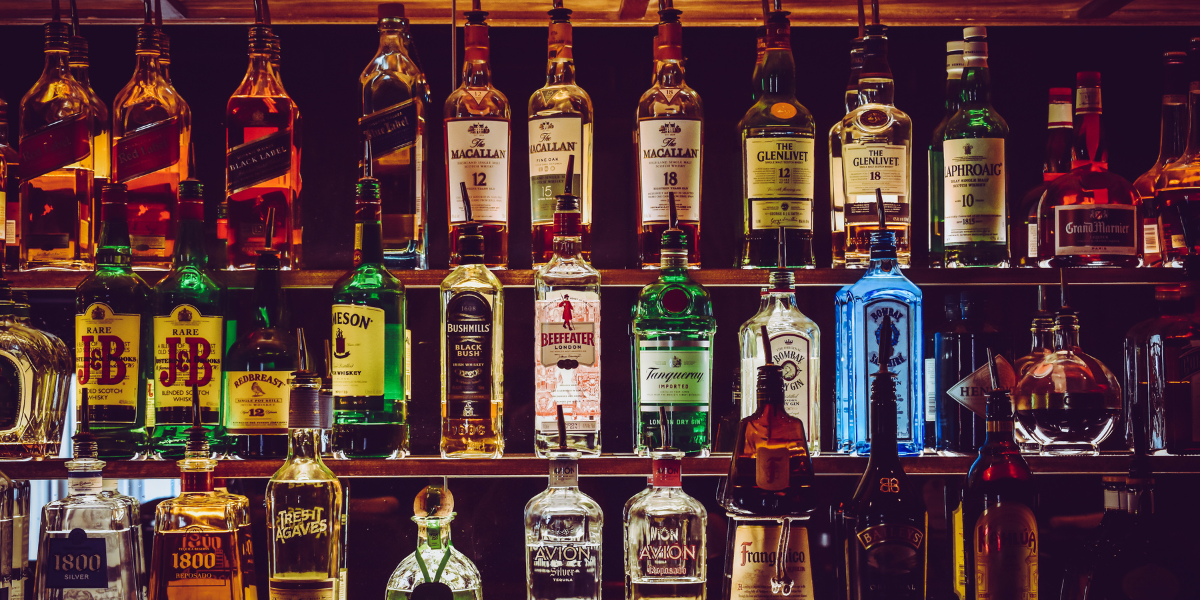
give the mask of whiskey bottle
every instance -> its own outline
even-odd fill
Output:
[[[427,161],[429,153],[427,131],[429,113],[428,92],[425,76],[410,47],[411,37],[403,3],[380,3],[378,7],[379,48],[358,79],[362,90],[362,115],[359,122],[364,144],[363,173],[379,181],[383,237],[384,263],[391,269],[427,269]]]
[[[1183,264],[1190,274],[1196,273],[1200,263],[1192,256],[1200,245],[1200,236],[1196,235],[1195,226],[1200,215],[1200,162],[1200,99],[1197,93],[1200,88],[1200,37],[1191,38],[1187,60],[1189,73],[1188,130],[1186,146],[1181,157],[1163,169],[1160,179],[1157,204],[1165,211],[1164,216],[1180,226],[1180,233],[1170,232],[1172,253],[1184,255]],[[1181,235],[1177,241],[1175,235]]]
[[[89,108],[92,118],[94,165],[94,183],[92,189],[94,204],[98,204],[103,184],[111,182],[111,157],[110,150],[112,123],[108,107],[91,86],[89,72],[90,63],[88,40],[81,35],[76,4],[70,4],[71,34],[69,60],[71,74],[87,93]]]
[[[580,253],[584,260],[590,260],[592,217],[592,173],[593,113],[592,102],[586,91],[576,84],[572,45],[571,10],[563,7],[563,0],[555,0],[550,15],[546,77],[545,85],[533,93],[528,103],[529,171],[532,208],[532,224],[533,264],[535,268],[551,260],[555,251],[555,213],[558,196],[568,188],[575,193],[579,205]],[[574,171],[568,176],[566,170],[570,158],[574,158]]]
[[[899,460],[895,421],[889,417],[897,412],[899,397],[895,375],[886,366],[893,357],[894,333],[891,314],[883,314],[879,321],[878,369],[872,373],[871,408],[871,452],[866,469],[851,500],[844,505],[842,516],[844,529],[849,600],[919,600],[925,598],[928,524],[928,513],[919,488],[909,481]]]
[[[1008,125],[991,104],[991,80],[987,60],[986,27],[969,27],[964,30],[965,43],[960,110],[946,123],[943,145],[944,174],[943,183],[945,267],[1008,267],[1008,245],[1007,172],[1005,142],[1008,132]]]
[[[1108,170],[1108,149],[1101,118],[1100,72],[1078,72],[1075,117],[1075,140],[1071,172],[1055,180],[1047,189],[1040,203],[1038,221],[1038,265],[1045,267],[1097,266],[1140,266],[1142,250],[1138,200],[1129,182]]]
[[[176,240],[172,231],[177,215],[176,197],[180,194],[180,183],[189,173],[191,125],[191,113],[187,104],[164,76],[160,65],[162,40],[167,37],[161,33],[161,16],[147,4],[145,23],[137,29],[136,66],[132,78],[117,95],[113,103],[112,179],[129,187],[129,224],[134,264],[140,268],[170,268]]]
[[[931,134],[928,152],[928,189],[930,224],[927,265],[931,267],[939,267],[944,265],[944,224],[945,220],[943,187],[944,171],[944,162],[943,143],[947,123],[958,112],[961,100],[965,42],[960,40],[946,42],[946,59],[945,110],[944,115]]]
[[[106,148],[106,140],[95,141],[89,90],[72,76],[69,57],[71,34],[69,24],[61,22],[56,9],[53,21],[45,25],[45,66],[40,78],[20,102],[20,150],[21,178],[19,231],[21,267],[27,269],[86,269],[92,260],[93,190],[96,157],[93,148]]]
[[[829,154],[831,214],[832,262],[834,267],[846,267],[846,206],[841,144],[842,121],[838,120],[831,127],[828,138]],[[858,107],[858,82],[864,59],[864,51],[862,37],[852,40],[850,56],[851,64],[850,76],[844,94],[844,104],[848,115]]]
[[[741,262],[743,268],[791,267],[814,268],[813,227],[815,122],[811,114],[795,97],[795,64],[791,48],[791,30],[787,11],[781,10],[780,0],[776,0],[774,9],[766,15],[766,48],[757,74],[758,100],[743,117],[739,125],[743,148],[743,169],[744,244]],[[789,265],[776,264],[779,235],[783,236]]]
[[[473,200],[468,197],[467,184],[460,181],[460,192],[464,201],[465,223],[458,227],[460,264],[440,284],[441,323],[443,332],[441,347],[441,453],[444,458],[499,458],[504,450],[503,419],[504,376],[503,365],[504,306],[502,284],[485,265],[486,225],[473,220]]]
[[[14,271],[20,267],[20,243],[18,223],[20,219],[20,193],[21,187],[20,166],[20,156],[9,136],[9,107],[4,98],[0,96],[0,157],[5,165],[4,180],[4,205],[5,209],[4,234],[5,247],[3,261],[5,268]]]
[[[226,196],[228,227],[227,266],[231,269],[251,269],[256,262],[256,250],[270,246],[279,251],[282,269],[300,268],[295,246],[301,237],[302,227],[298,214],[299,172],[299,133],[297,129],[298,110],[284,88],[272,60],[272,34],[267,0],[256,0],[255,25],[249,29],[249,64],[245,77],[229,99],[226,109]],[[269,224],[264,220],[272,208],[277,222]],[[265,236],[269,228],[275,236],[268,245]]]
[[[451,544],[450,525],[455,516],[453,496],[439,477],[438,483],[432,483],[421,491],[415,499],[413,520],[418,526],[418,538],[416,550],[400,562],[389,578],[385,600],[404,600],[424,598],[452,598],[456,600],[482,600],[481,576],[473,562]]]
[[[635,151],[638,158],[638,238],[640,266],[646,269],[659,268],[661,248],[659,244],[665,230],[676,227],[682,231],[685,247],[690,248],[685,258],[692,268],[700,268],[701,177],[703,144],[703,106],[699,96],[686,82],[682,44],[682,27],[679,20],[682,11],[673,8],[672,0],[659,0],[659,22],[655,39],[654,83],[640,98],[636,112]],[[678,214],[678,222],[670,218],[672,210]],[[672,209],[670,197],[675,197],[676,207]]]
[[[15,314],[16,305],[4,295],[11,294],[6,280],[0,280],[0,368],[11,381],[10,395],[5,402],[5,418],[0,421],[0,460],[40,459],[46,456],[58,456],[49,452],[50,432],[61,432],[63,417],[58,411],[65,408],[64,381],[69,382],[73,369],[65,369],[58,350],[43,333],[21,324]]]
[[[1070,171],[1075,134],[1072,123],[1072,90],[1068,88],[1050,88],[1047,141],[1043,161],[1043,182],[1026,193],[1015,216],[1024,219],[1024,228],[1015,223],[1011,231],[1012,240],[1010,246],[1013,256],[1012,265],[1022,267],[1038,267],[1038,215],[1042,197],[1053,181]]]
[[[378,180],[365,178],[358,181],[355,205],[355,267],[340,277],[333,287],[332,328],[333,351],[331,367],[335,417],[333,429],[334,452],[340,458],[398,458],[408,455],[409,437],[405,388],[405,326],[406,310],[404,285],[385,268]]]
[[[463,250],[457,245],[463,238],[463,228],[469,228],[484,238],[484,264],[491,268],[506,269],[508,262],[509,155],[511,143],[509,101],[492,83],[489,50],[487,12],[481,10],[479,0],[472,0],[472,10],[464,12],[467,22],[464,26],[465,47],[462,84],[448,96],[444,106],[444,130],[446,150],[447,194],[451,244],[450,263],[452,267],[464,264]],[[456,202],[453,195],[465,186],[469,191],[474,220],[464,212],[465,197]]]
[[[153,394],[154,428],[151,437],[155,452],[169,460],[181,458],[191,422],[191,392],[193,385],[198,386],[201,400],[201,421],[213,447],[223,436],[220,413],[225,329],[223,290],[211,277],[204,248],[203,203],[203,186],[198,180],[180,181],[171,269],[154,287],[153,348]]]
[[[1160,143],[1158,156],[1153,165],[1132,183],[1142,207],[1142,229],[1144,253],[1144,266],[1182,266],[1184,247],[1176,249],[1172,243],[1177,234],[1183,242],[1179,224],[1166,216],[1158,201],[1161,182],[1160,177],[1165,167],[1178,159],[1184,152],[1187,142],[1188,98],[1188,77],[1185,52],[1167,52],[1163,54],[1164,72],[1164,84],[1161,109]]]
[[[76,288],[75,347],[77,396],[86,388],[90,394],[89,418],[99,445],[99,458],[131,458],[145,449],[149,440],[146,425],[151,418],[147,411],[148,384],[153,381],[152,340],[152,290],[132,269],[127,217],[126,188],[125,184],[109,184],[102,191],[101,222],[95,259],[95,269]]]
[[[932,350],[935,363],[934,391],[936,395],[936,451],[950,455],[968,455],[975,452],[985,441],[986,428],[985,417],[987,397],[993,391],[987,358],[990,352],[997,356],[995,367],[1004,389],[1011,389],[1016,380],[1012,367],[1002,356],[1007,348],[1003,336],[986,318],[987,304],[982,293],[971,291],[947,294],[945,304],[947,324],[944,330],[935,334]]]
[[[322,379],[314,372],[303,369],[293,373],[290,381],[288,458],[269,480],[265,494],[266,505],[270,596],[280,598],[335,598],[341,562],[342,490],[338,479],[323,463],[319,451],[320,431],[319,391]]]
[[[707,513],[703,505],[682,490],[681,467],[683,452],[664,447],[652,451],[653,489],[639,498],[629,507],[624,526],[626,542],[625,569],[630,575],[629,597],[633,600],[669,599],[686,600],[702,600],[706,597],[707,569],[706,535]]]
[[[1185,356],[1195,357],[1190,344],[1200,333],[1193,315],[1194,299],[1193,284],[1155,287],[1156,316],[1131,326],[1124,339],[1123,408],[1124,422],[1133,424],[1136,416],[1143,424],[1142,431],[1147,437],[1147,453],[1160,452],[1166,449],[1166,430],[1175,428],[1167,424],[1168,409],[1180,395],[1190,398],[1192,371],[1180,357]],[[1127,445],[1133,447],[1135,427],[1127,427],[1125,433]],[[1170,415],[1176,420],[1184,421],[1189,431],[1193,420],[1189,415]]]

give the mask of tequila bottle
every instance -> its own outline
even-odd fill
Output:
[[[133,554],[139,588],[144,598],[147,594],[148,574],[146,568],[146,563],[143,537],[141,527],[141,503],[135,498],[121,493],[118,488],[118,479],[102,478],[102,489],[97,495],[102,498],[119,501],[125,505],[132,520],[132,527],[134,531],[133,542]],[[22,481],[13,483],[24,484],[25,504],[28,504],[28,481]],[[14,536],[17,529],[18,513],[14,512]],[[27,521],[24,527],[24,536],[28,538]],[[28,539],[24,543],[27,552]],[[20,485],[13,489],[23,489]],[[23,560],[28,564],[28,556]]]
[[[635,600],[665,599],[684,600],[702,600],[706,597],[707,567],[706,537],[707,513],[703,505],[683,491],[681,485],[681,465],[683,453],[669,448],[653,450],[653,489],[630,505],[624,525],[624,534],[626,539],[625,568],[630,578],[630,597]]]
[[[29,546],[31,519],[31,488],[29,480],[13,480],[11,489],[13,521],[12,532],[13,545],[12,558],[12,582],[10,598],[16,599],[25,598],[25,589],[35,585],[35,577],[29,562]],[[140,578],[145,571],[139,571],[139,581],[143,582],[142,590],[144,595],[144,579]],[[136,530],[136,537],[140,543],[140,530]],[[131,512],[136,523],[138,513]],[[139,566],[144,562],[139,555]]]
[[[73,369],[64,359],[61,341],[54,345],[50,335],[25,325],[18,314],[7,280],[0,279],[0,371],[11,384],[10,393],[3,403],[4,418],[0,420],[0,460],[19,460],[57,456],[57,446],[54,454],[50,454],[50,433],[60,433],[65,414],[66,394],[63,386],[70,382]]]
[[[405,286],[385,268],[378,181],[366,177],[358,182],[355,206],[355,267],[342,276],[334,285],[332,320],[333,349],[331,366],[335,416],[333,432],[335,453],[340,457],[398,458],[408,455],[408,426],[405,387]]]
[[[541,457],[561,443],[585,456],[598,456],[601,450],[600,435],[600,340],[600,274],[582,255],[582,216],[578,199],[572,193],[573,187],[568,184],[558,197],[555,215],[554,255],[534,274],[535,286],[535,452]],[[561,441],[555,417],[557,408],[567,414],[566,439]],[[570,178],[573,170],[573,158],[569,158],[564,173]]]
[[[90,418],[102,458],[130,458],[143,451],[149,443],[147,425],[154,424],[147,407],[149,384],[153,379],[151,344],[153,329],[151,320],[152,290],[132,269],[127,220],[126,187],[123,183],[104,186],[101,208],[101,228],[97,244],[95,268],[76,288],[75,327],[76,397],[84,388],[90,391]]]
[[[1185,250],[1179,224],[1163,212],[1163,208],[1158,201],[1158,194],[1164,181],[1160,177],[1165,168],[1183,155],[1187,143],[1188,99],[1188,77],[1185,52],[1167,52],[1163,54],[1164,70],[1164,85],[1161,108],[1160,144],[1158,156],[1148,171],[1137,178],[1132,185],[1142,205],[1142,229],[1145,266],[1182,266]],[[1175,236],[1179,236],[1180,244],[1178,248],[1174,244]]]
[[[441,484],[433,484],[420,491],[414,503],[414,521],[418,527],[418,541],[416,550],[400,562],[387,583],[386,600],[407,600],[431,592],[430,598],[451,598],[455,600],[482,600],[482,594],[480,573],[471,560],[453,547],[450,538],[450,525],[455,516],[453,498],[448,488]]]
[[[1022,267],[1038,267],[1038,215],[1042,198],[1052,182],[1071,170],[1071,160],[1075,134],[1072,122],[1072,90],[1068,88],[1049,88],[1049,99],[1047,139],[1043,161],[1043,182],[1025,194],[1016,215],[1024,220],[1024,228],[1017,223],[1010,232],[1012,239],[1010,245],[1013,256],[1012,265]]]
[[[531,95],[528,106],[529,172],[532,207],[532,225],[533,265],[539,266],[551,260],[556,248],[555,217],[557,198],[566,190],[573,191],[579,204],[579,254],[589,261],[592,223],[592,170],[593,114],[592,102],[586,91],[576,84],[572,45],[571,10],[563,7],[563,0],[555,0],[550,15],[546,84]],[[570,159],[574,159],[574,170],[568,174],[567,169]]]
[[[944,197],[943,192],[944,164],[943,142],[947,123],[959,110],[964,64],[963,52],[966,42],[959,40],[946,42],[946,60],[945,109],[944,115],[931,134],[928,152],[928,192],[930,220],[928,266],[934,267],[943,266],[945,257],[944,234]]]
[[[1196,223],[1200,216],[1200,138],[1200,38],[1192,38],[1188,55],[1189,84],[1188,107],[1188,130],[1186,146],[1181,157],[1164,168],[1160,178],[1158,204],[1167,217],[1181,226],[1181,239],[1177,241],[1173,231],[1171,244],[1173,252],[1184,255],[1182,264],[1189,269],[1189,274],[1196,273],[1200,263],[1195,251],[1200,245],[1200,237],[1197,233]]]
[[[427,131],[429,112],[428,92],[425,76],[411,48],[411,37],[403,3],[383,3],[378,5],[379,48],[358,79],[362,90],[362,117],[358,120],[364,142],[364,172],[379,182],[384,261],[392,269],[427,269],[427,160],[429,153]]]
[[[838,120],[832,125],[828,136],[830,181],[832,256],[832,264],[836,267],[846,267],[847,232],[845,187],[843,180],[844,174],[842,160],[842,121]],[[847,115],[852,112],[859,106],[858,85],[864,59],[863,39],[859,37],[852,41],[850,55],[851,66],[849,79],[844,94],[844,103]]]
[[[153,394],[154,427],[152,441],[155,451],[168,460],[181,458],[192,418],[190,397],[193,385],[198,386],[201,398],[201,417],[212,445],[223,436],[220,417],[225,325],[223,290],[211,277],[205,251],[202,184],[193,178],[180,182],[171,269],[154,287]]]

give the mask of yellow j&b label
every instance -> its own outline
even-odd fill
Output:
[[[154,316],[154,408],[192,407],[192,386],[197,385],[202,408],[219,411],[221,378],[223,318],[219,316],[205,316],[194,306],[185,304],[175,307],[168,316]]]
[[[134,409],[119,413],[128,417],[119,421],[105,420],[105,422],[133,422],[138,401],[141,316],[137,314],[117,314],[105,303],[93,303],[75,317],[76,393],[87,388],[89,405],[93,407],[108,406]]]

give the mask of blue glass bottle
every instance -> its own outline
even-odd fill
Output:
[[[924,445],[923,364],[922,291],[900,272],[894,231],[871,231],[870,262],[867,271],[859,281],[840,290],[835,296],[837,331],[836,350],[837,452],[865,455],[870,453],[869,394],[869,374],[877,369],[879,323],[885,314],[892,316],[894,352],[890,362],[890,370],[897,375],[897,442],[900,455],[920,455]]]

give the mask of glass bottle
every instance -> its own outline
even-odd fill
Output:
[[[1012,265],[1020,267],[1038,267],[1038,217],[1041,199],[1052,182],[1070,171],[1075,134],[1072,122],[1072,90],[1068,88],[1050,88],[1047,140],[1043,160],[1043,182],[1025,194],[1016,215],[1024,219],[1023,228],[1017,223],[1011,230]]]
[[[416,588],[422,587],[421,592],[435,591],[435,595],[426,597],[449,598],[456,600],[482,600],[481,576],[473,562],[452,545],[450,537],[450,525],[455,516],[453,496],[444,484],[431,484],[421,491],[414,502],[414,515],[411,519],[418,525],[418,538],[416,550],[401,561],[389,578],[385,600],[407,600],[415,596]],[[437,594],[437,588],[442,588],[441,594]]]
[[[111,181],[111,159],[110,150],[112,123],[108,107],[91,86],[89,71],[90,66],[88,40],[81,35],[75,4],[70,6],[70,16],[72,22],[69,59],[71,75],[87,93],[89,108],[92,118],[94,165],[94,183],[92,189],[93,198],[97,201],[103,186]]]
[[[872,375],[871,408],[872,449],[866,469],[851,500],[843,505],[847,574],[848,600],[919,600],[925,598],[926,588],[928,513],[919,487],[910,482],[899,460],[895,423],[890,417],[896,411],[899,397],[895,375],[881,365]],[[878,354],[882,364],[893,356],[891,314],[884,314],[879,321],[880,339]]]
[[[11,291],[11,298],[14,303],[13,312],[15,324],[22,326],[24,332],[31,335],[48,347],[50,358],[45,364],[50,364],[53,371],[44,384],[43,393],[46,400],[43,405],[41,418],[46,456],[55,457],[59,455],[62,441],[63,426],[66,421],[66,413],[70,399],[70,389],[73,384],[75,372],[75,357],[72,349],[67,348],[65,342],[54,334],[33,328],[31,321],[31,309],[27,292],[23,290]],[[0,290],[3,290],[7,282],[0,278]],[[0,299],[4,293],[0,291]]]
[[[180,193],[180,182],[188,176],[190,158],[191,114],[188,105],[165,78],[160,64],[162,35],[160,28],[153,25],[151,10],[147,10],[145,23],[137,29],[136,64],[132,79],[120,90],[113,103],[112,180],[128,185],[130,234],[134,264],[143,268],[165,269],[170,266],[176,240],[173,231],[177,214],[176,198]]]
[[[9,598],[20,599],[25,597],[25,589],[36,586],[36,578],[29,561],[31,515],[31,488],[29,480],[13,480],[11,489],[13,520],[12,584]],[[143,582],[142,590],[144,595],[144,570],[139,570],[139,581]],[[138,513],[132,513],[136,521]],[[140,530],[138,530],[138,540],[140,544]],[[139,556],[139,569],[142,562]],[[42,523],[46,522],[43,518]]]
[[[282,269],[295,269],[300,267],[295,246],[299,244],[303,232],[298,213],[298,197],[300,182],[298,110],[282,84],[272,58],[273,35],[269,15],[256,3],[256,20],[249,33],[249,64],[245,76],[228,101],[226,109],[226,207],[228,223],[227,269],[245,270],[254,267],[258,248],[271,247],[279,251]],[[274,237],[268,245],[265,236],[269,229]],[[276,221],[268,224],[265,219],[272,213]]]
[[[760,68],[756,70],[757,101],[746,113],[739,124],[743,154],[743,200],[744,218],[741,266],[745,268],[786,267],[777,263],[778,236],[783,235],[789,261],[788,267],[815,268],[813,236],[815,122],[811,114],[795,97],[795,65],[791,47],[791,29],[787,11],[782,11],[777,0],[774,11],[767,14],[765,50]]]
[[[1038,286],[1038,294],[1036,308],[1030,327],[1031,339],[1028,353],[1016,359],[1014,366],[1015,377],[1018,381],[1049,354],[1054,352],[1056,332],[1056,323],[1055,314],[1049,309],[1048,286]],[[1023,453],[1039,453],[1041,448],[1039,443],[1034,440],[1032,434],[1027,431],[1018,419],[1014,425],[1014,438]]]
[[[100,497],[118,501],[125,505],[132,521],[133,537],[133,554],[139,588],[143,597],[147,596],[148,572],[147,574],[141,519],[141,503],[135,498],[121,493],[118,488],[118,479],[102,478],[102,490],[96,495]],[[29,481],[14,481],[15,489],[24,491],[19,492],[25,495],[25,503],[28,505]],[[24,534],[28,538],[28,521],[25,521]],[[19,523],[18,515],[14,512],[14,524]],[[26,553],[28,548],[28,539],[24,543]],[[28,555],[24,560],[28,563]],[[14,533],[17,529],[15,524]]]
[[[458,244],[461,262],[440,285],[442,336],[441,413],[441,453],[444,458],[496,458],[502,455],[504,447],[503,422],[504,373],[503,368],[503,290],[500,282],[485,264],[486,226],[470,219],[472,202],[467,197],[467,186],[462,182],[461,191],[466,204],[467,223],[459,227],[460,237]]]
[[[1193,298],[1192,285],[1155,286],[1156,315],[1131,327],[1124,339],[1123,405],[1124,423],[1135,423],[1135,410],[1148,439],[1147,452],[1162,452],[1166,446],[1168,407],[1180,392],[1190,401],[1192,372],[1198,369],[1188,367],[1198,356],[1191,349],[1191,342],[1200,336],[1200,329],[1192,316]],[[1133,448],[1135,428],[1131,426],[1125,430],[1126,443]],[[1184,418],[1187,429],[1191,428],[1192,419]]]
[[[553,257],[534,272],[535,380],[535,408],[534,449],[539,457],[544,457],[549,450],[563,444],[584,456],[599,457],[601,450],[601,365],[600,358],[601,276],[582,255],[582,211],[570,185],[557,198]],[[556,409],[562,409],[566,416],[566,440],[561,440],[555,419]],[[571,176],[573,158],[569,158],[564,175]]]
[[[691,249],[686,257],[692,268],[700,268],[701,177],[703,144],[703,106],[699,96],[686,82],[682,41],[681,11],[673,8],[672,0],[659,0],[659,22],[655,39],[654,81],[649,90],[642,94],[636,111],[635,150],[638,162],[638,217],[637,224],[640,264],[643,269],[659,268],[660,242],[666,228],[677,227],[682,230]],[[672,209],[670,197],[675,197],[676,206]],[[669,218],[673,211],[678,214],[678,219]]]
[[[331,368],[335,410],[334,449],[338,458],[399,458],[409,454],[405,372],[406,297],[403,284],[384,267],[379,182],[371,178],[362,178],[358,182],[355,204],[355,267],[346,273],[334,284],[331,337],[333,344]]]
[[[320,411],[318,395],[321,384],[320,376],[311,371],[301,370],[293,373],[290,380],[289,425],[289,445],[287,459],[268,481],[265,496],[266,505],[270,596],[281,598],[307,598],[333,600],[340,572],[342,491],[338,478],[323,464],[319,451],[320,433]]]
[[[987,60],[986,27],[969,27],[964,30],[965,44],[960,109],[946,124],[943,146],[945,173],[943,180],[945,263],[947,267],[1008,266],[1008,247],[1007,170],[1005,148],[1008,125],[991,104],[991,80]]]
[[[383,225],[384,263],[391,269],[427,269],[427,161],[429,154],[427,131],[429,108],[425,76],[406,42],[410,40],[409,21],[405,18],[404,5],[399,3],[380,3],[378,7],[379,48],[358,79],[362,90],[362,117],[358,120],[364,142],[364,174],[379,181],[381,214]]]
[[[1159,187],[1164,182],[1159,178],[1166,166],[1177,160],[1184,152],[1187,143],[1188,95],[1188,77],[1185,52],[1167,52],[1163,54],[1164,76],[1161,110],[1160,143],[1158,156],[1149,170],[1137,178],[1133,183],[1134,190],[1141,202],[1142,210],[1143,260],[1144,266],[1182,266],[1185,246],[1179,226],[1164,214],[1158,201]],[[1175,236],[1179,236],[1180,247],[1176,248],[1173,243]]]
[[[656,282],[644,287],[633,309],[631,332],[634,357],[634,451],[641,456],[647,455],[650,449],[662,446],[661,426],[665,425],[676,449],[690,456],[708,456],[712,443],[710,423],[712,356],[712,346],[717,327],[708,290],[688,277],[688,236],[681,228],[673,227],[662,232],[661,253],[661,272]],[[660,416],[666,414],[667,424],[660,423]],[[675,205],[672,191],[670,206]]]
[[[174,460],[181,458],[191,421],[191,391],[193,385],[199,386],[201,401],[201,418],[212,446],[223,437],[221,416],[222,360],[225,347],[225,307],[222,287],[212,279],[205,252],[203,186],[198,180],[188,179],[179,183],[179,189],[171,269],[154,287],[153,337],[154,385],[153,401],[154,425],[152,440],[155,451],[165,459]]]
[[[546,84],[531,95],[528,106],[529,172],[532,207],[532,261],[535,268],[551,260],[555,252],[555,214],[557,197],[569,188],[578,199],[580,228],[579,252],[584,260],[591,260],[593,109],[588,93],[576,84],[573,54],[573,30],[570,21],[571,10],[563,7],[563,0],[555,0],[550,16]],[[568,161],[573,158],[574,171],[567,174]],[[568,176],[572,178],[568,185],[566,180]]]
[[[844,174],[842,162],[842,120],[837,120],[831,128],[828,136],[829,148],[831,213],[832,263],[834,267],[846,267],[847,234],[846,223],[846,199],[843,178]],[[858,83],[864,60],[864,49],[862,37],[852,40],[850,56],[851,67],[849,80],[845,89],[844,100],[847,115],[859,106]]]
[[[9,137],[9,107],[4,98],[0,96],[0,158],[5,165],[4,183],[5,229],[5,243],[3,261],[5,268],[14,271],[20,267],[20,229],[18,225],[20,218],[20,193],[21,189],[20,164],[20,156]]]
[[[529,500],[524,511],[526,570],[529,600],[566,598],[600,600],[602,584],[602,544],[603,514],[600,505],[578,489],[578,466],[579,452],[560,446],[545,452],[550,461],[549,485],[545,490]]]
[[[89,89],[74,78],[69,65],[70,27],[61,21],[56,11],[53,21],[45,25],[45,67],[39,79],[20,101],[20,153],[21,175],[19,239],[21,244],[21,268],[26,269],[62,269],[85,270],[92,259],[93,193],[96,157],[92,149],[107,147],[106,140],[95,141]]]
[[[489,38],[486,12],[481,10],[479,0],[472,0],[472,10],[464,12],[467,22],[464,26],[465,47],[462,84],[448,96],[444,106],[444,130],[446,154],[450,250],[450,267],[464,264],[463,249],[458,246],[463,237],[463,228],[469,228],[484,238],[484,264],[491,268],[506,269],[508,262],[509,155],[511,148],[511,119],[509,103],[505,95],[493,86],[491,76]],[[463,209],[465,197],[456,202],[454,196],[464,185],[469,191],[473,214],[467,215]]]
[[[116,600],[142,600],[144,596],[136,568],[136,553],[140,547],[139,515],[132,515],[126,502],[101,495],[103,461],[98,459],[97,439],[91,434],[87,415],[88,395],[85,390],[80,398],[84,409],[79,431],[74,437],[74,458],[66,462],[68,495],[43,506],[35,597],[47,600],[66,600],[74,598],[112,598]],[[0,483],[7,495],[11,480],[0,475]],[[6,501],[3,515],[11,518],[11,506]]]
[[[1140,202],[1130,184],[1122,177],[1108,170],[1107,143],[1101,121],[1100,73],[1096,72],[1078,72],[1075,117],[1075,140],[1071,172],[1055,180],[1047,189],[1039,206],[1038,227],[1038,249],[1039,265],[1045,267],[1096,266],[1141,266],[1142,242],[1138,215]]]
[[[1187,144],[1181,157],[1164,168],[1157,186],[1159,190],[1157,203],[1165,216],[1181,226],[1183,238],[1179,241],[1175,240],[1173,231],[1171,241],[1172,253],[1184,254],[1184,266],[1189,269],[1189,275],[1200,271],[1200,259],[1192,258],[1200,246],[1200,239],[1196,226],[1200,213],[1200,163],[1200,84],[1200,36],[1191,40],[1187,59],[1189,75],[1188,116]]]
[[[9,387],[0,414],[0,460],[20,460],[50,456],[48,449],[50,431],[61,431],[62,419],[58,419],[56,426],[50,422],[58,415],[53,408],[66,404],[59,400],[60,378],[70,379],[70,371],[63,372],[61,360],[42,333],[20,324],[14,314],[15,304],[5,299],[0,301],[0,372]],[[8,292],[8,282],[0,279],[0,292]]]
[[[992,390],[988,359],[989,351],[998,357],[996,366],[1002,386],[1009,390],[1016,380],[1011,365],[1002,358],[1007,348],[1005,337],[986,319],[987,305],[983,293],[972,291],[966,291],[948,295],[946,301],[947,329],[934,335],[935,379],[937,429],[936,448],[938,452],[953,455],[968,455],[974,452],[985,442],[986,426],[984,416],[978,413],[986,410],[986,397]]]
[[[144,451],[149,443],[147,425],[153,425],[153,417],[147,410],[148,384],[152,381],[153,365],[150,341],[152,337],[152,290],[132,268],[127,221],[126,186],[122,184],[105,185],[102,195],[101,222],[95,259],[95,269],[76,288],[75,319],[76,397],[85,388],[91,393],[90,418],[99,447],[99,458],[109,459],[130,458]]]
[[[683,491],[681,485],[683,452],[668,447],[652,451],[653,489],[639,498],[630,506],[624,523],[625,549],[625,569],[630,577],[629,593],[634,600],[666,599],[681,600],[702,600],[706,597],[707,567],[706,533],[707,513],[703,505]]]
[[[959,111],[961,100],[965,42],[960,40],[946,41],[946,60],[945,111],[941,120],[933,129],[928,150],[928,191],[930,220],[928,266],[933,267],[943,266],[945,256],[944,237],[944,192],[943,183],[945,171],[943,144],[947,122]]]
[[[876,188],[880,189],[884,197],[888,227],[895,235],[896,261],[901,266],[908,266],[910,257],[911,215],[910,211],[912,132],[911,118],[893,105],[895,85],[887,57],[888,45],[885,25],[867,25],[864,43],[864,63],[860,74],[858,106],[843,118],[840,135],[847,235],[845,254],[846,266],[867,268],[870,258],[870,235],[876,228]]]

